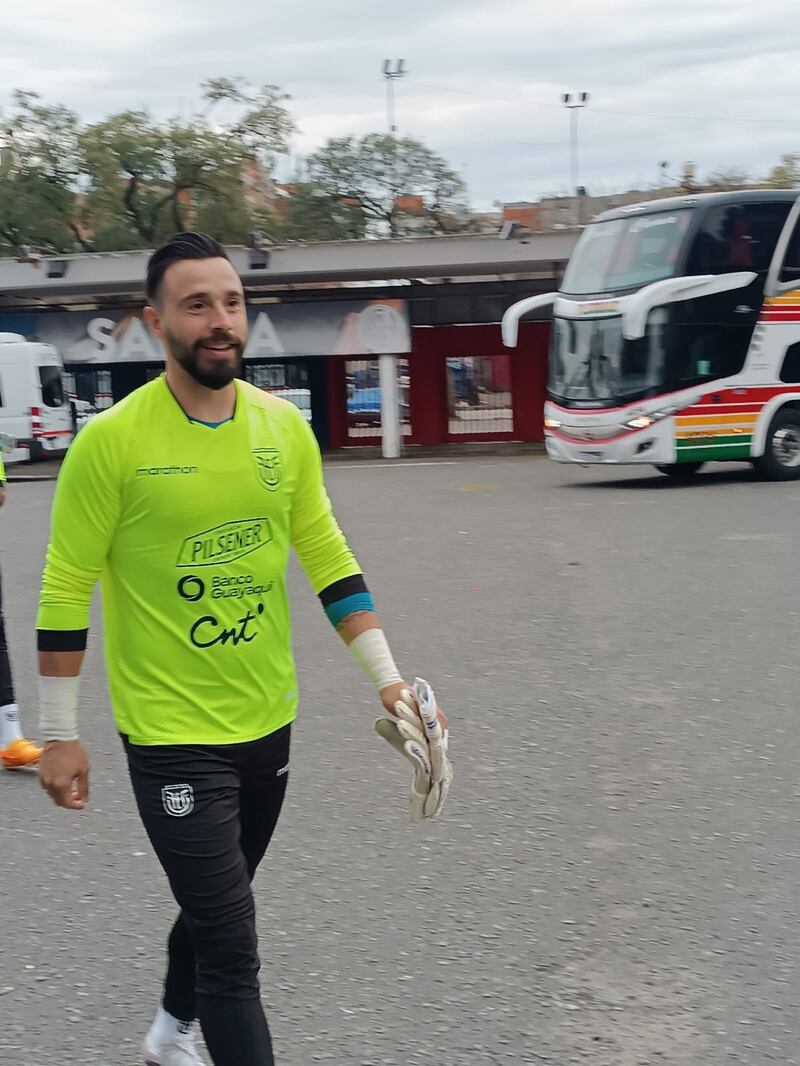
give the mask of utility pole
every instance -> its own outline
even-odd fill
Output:
[[[578,111],[588,104],[589,96],[588,91],[578,93],[562,93],[562,103],[570,112],[570,158],[571,186],[575,204],[574,217],[575,224],[582,224],[582,198],[579,194],[578,185],[578,123],[577,119]]]

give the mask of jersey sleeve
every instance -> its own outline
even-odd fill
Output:
[[[3,464],[2,454],[0,454],[0,484],[4,483],[6,479],[4,463]]]
[[[295,448],[298,471],[291,513],[291,542],[316,594],[343,578],[361,574],[361,569],[352,552],[333,513],[332,506],[324,484],[320,452],[313,432],[303,416],[298,412],[296,418]]]
[[[103,418],[97,416],[83,428],[70,447],[59,474],[51,516],[51,526],[41,590],[37,622],[42,647],[42,631],[85,632],[88,628],[89,610],[94,588],[104,568],[120,513],[121,487],[120,463]]]

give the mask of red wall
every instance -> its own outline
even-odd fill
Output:
[[[503,355],[510,356],[497,370],[503,375],[508,372],[513,408],[514,432],[498,439],[536,441],[543,440],[543,421],[550,328],[549,321],[520,324],[518,348],[510,349],[503,347],[499,324],[412,328],[412,351],[408,358],[410,371],[410,398],[412,433],[408,443],[419,445],[437,445],[448,441],[447,357],[460,357]],[[336,448],[352,444],[347,435],[345,356],[328,357],[328,394],[330,446]],[[497,439],[487,435],[480,439]],[[365,444],[377,441],[363,440]]]
[[[410,393],[412,432],[410,443],[424,445],[440,444],[448,440],[446,358],[451,357],[510,355],[510,382],[514,420],[512,439],[534,441],[543,440],[543,409],[545,398],[550,322],[534,322],[520,324],[518,348],[510,349],[503,346],[499,324],[432,327],[413,327],[412,332],[412,353],[410,357]]]

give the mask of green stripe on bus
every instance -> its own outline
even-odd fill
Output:
[[[751,448],[749,443],[736,443],[738,444],[719,447],[714,446],[700,447],[691,447],[679,448],[676,458],[677,462],[712,461],[742,459],[749,459],[751,455]]]

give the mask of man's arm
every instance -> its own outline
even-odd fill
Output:
[[[292,542],[329,619],[377,690],[384,708],[394,719],[378,719],[375,730],[414,765],[414,777],[409,798],[409,812],[412,822],[440,814],[449,790],[452,772],[447,755],[447,720],[436,704],[430,685],[419,681],[412,687],[400,676],[362,573],[333,515],[322,477],[321,458],[310,428],[304,424],[300,443],[306,452],[292,514]]]
[[[384,707],[392,714],[400,693],[410,688],[403,680],[394,662],[362,572],[335,518],[323,481],[321,457],[312,431],[303,418],[299,428],[298,455],[301,469],[292,512],[291,538],[299,559],[331,622],[377,689]]]
[[[372,610],[358,610],[343,618],[336,628],[338,633],[377,688],[384,708],[391,714],[395,713],[395,705],[409,688],[397,669],[382,629],[378,614]],[[374,663],[381,663],[383,668],[383,677],[378,674],[374,677],[370,666]]]
[[[88,799],[89,762],[78,735],[78,707],[79,677],[88,636],[89,610],[93,591],[108,556],[120,509],[120,481],[112,450],[101,425],[88,424],[72,445],[59,475],[51,518],[51,530],[37,619],[37,640],[39,655],[40,733],[45,746],[40,762],[40,782],[57,805],[72,809],[83,809]]]

